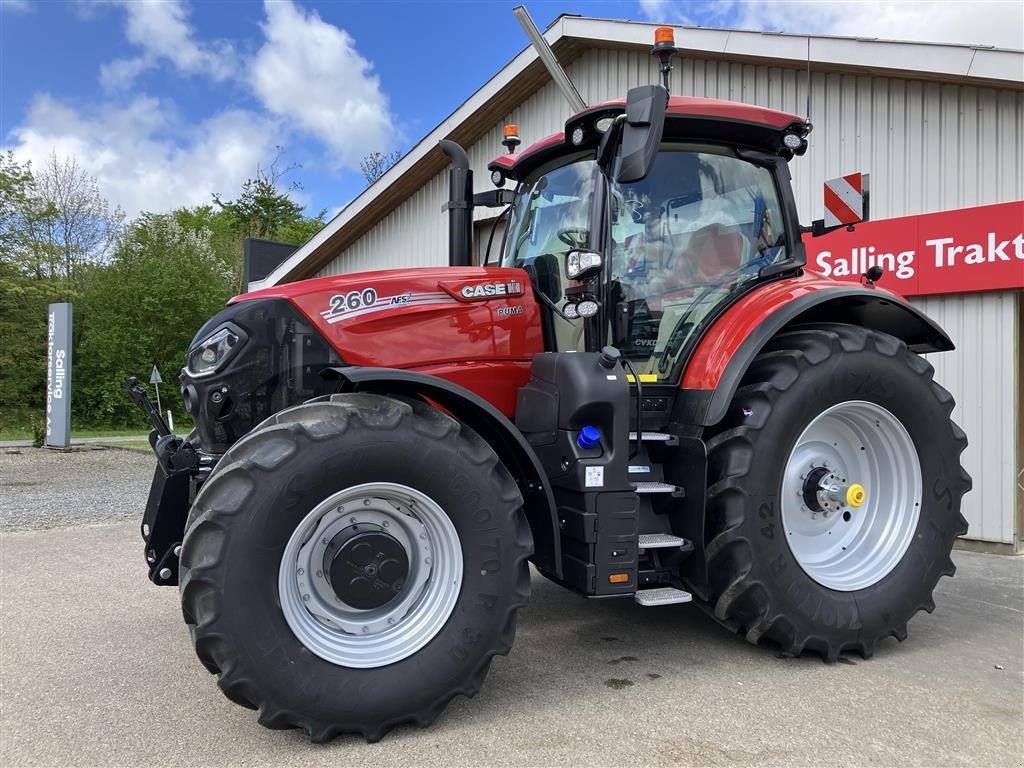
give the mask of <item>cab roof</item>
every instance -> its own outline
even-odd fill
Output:
[[[666,107],[665,138],[672,138],[749,146],[792,157],[782,143],[782,136],[789,131],[804,136],[811,127],[805,118],[786,112],[744,103],[700,97],[671,96]],[[519,179],[539,165],[571,148],[585,149],[598,143],[600,135],[593,127],[597,120],[622,113],[627,105],[624,98],[590,106],[572,116],[566,123],[566,130],[544,138],[518,153],[499,156],[488,166],[489,170],[499,170],[509,178]],[[578,126],[582,126],[586,137],[581,145],[567,145],[566,137]]]

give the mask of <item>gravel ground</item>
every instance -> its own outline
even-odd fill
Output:
[[[153,454],[126,450],[89,447],[65,452],[32,448],[6,448],[0,451],[0,531],[53,528],[79,524],[125,520],[141,521],[155,464]]]

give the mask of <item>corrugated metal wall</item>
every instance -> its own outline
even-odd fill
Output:
[[[840,73],[813,73],[811,117],[815,125],[808,154],[791,164],[802,221],[820,217],[822,181],[857,170],[871,172],[871,215],[876,219],[1024,199],[1024,95],[1020,92]],[[965,460],[976,486],[964,503],[973,538],[1011,543],[1014,532],[1014,431],[1005,422],[1013,417],[1012,387],[1020,362],[1010,293],[932,298],[916,302],[952,333],[959,350],[933,358],[938,377],[959,401],[957,415],[972,441]],[[392,267],[446,264],[447,222],[440,210],[447,193],[446,173],[440,174],[322,270],[320,275]],[[673,74],[673,93],[742,101],[802,114],[806,108],[807,90],[804,70],[684,59]],[[594,49],[569,66],[570,75],[588,104],[621,96],[632,86],[658,81],[654,59],[644,53]],[[501,151],[501,126],[508,121],[518,123],[525,145],[561,130],[569,109],[554,85],[546,85],[509,114],[468,151],[479,189],[489,188],[486,164]],[[477,211],[480,219],[494,214]]]
[[[1020,389],[1021,341],[1017,337],[1020,291],[921,297],[911,300],[943,327],[957,346],[955,352],[927,355],[935,370],[935,379],[953,393],[957,404],[952,417],[968,435],[969,445],[963,456],[963,464],[973,479],[973,491],[964,499],[964,512],[969,524],[968,538],[1012,544],[1015,536],[1016,436],[1021,415],[1017,400]]]

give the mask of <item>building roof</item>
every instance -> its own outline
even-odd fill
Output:
[[[679,51],[689,57],[786,67],[809,66],[813,69],[1024,90],[1024,51],[974,45],[909,42],[865,38],[807,35],[684,26],[676,28]],[[333,219],[262,281],[252,284],[253,289],[309,277],[446,167],[447,161],[438,148],[438,141],[448,138],[468,147],[520,103],[550,80],[534,49],[528,46],[420,141],[388,171],[341,210]],[[651,23],[562,15],[543,34],[564,67],[588,49],[595,48],[649,51],[657,24]]]

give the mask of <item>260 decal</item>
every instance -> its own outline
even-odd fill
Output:
[[[415,305],[452,303],[454,300],[444,292],[404,293],[391,296],[379,296],[375,288],[367,287],[333,295],[329,299],[327,309],[320,312],[321,316],[330,324],[371,313]]]

